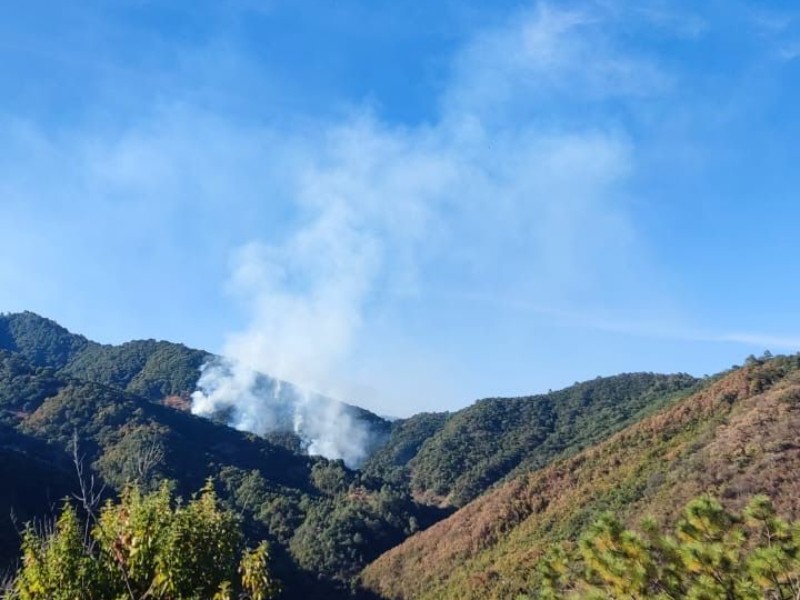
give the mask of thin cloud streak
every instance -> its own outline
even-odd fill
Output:
[[[576,311],[519,300],[501,299],[484,294],[472,293],[460,295],[459,299],[492,306],[496,309],[508,310],[538,315],[552,319],[551,324],[649,338],[677,340],[689,342],[729,343],[748,346],[758,349],[773,349],[795,352],[800,351],[800,336],[783,336],[754,332],[715,332],[678,324],[671,326],[649,322],[630,320],[622,320],[615,317],[595,314],[590,311]]]
[[[655,150],[648,132],[681,85],[682,67],[630,45],[629,32],[661,28],[659,35],[693,39],[715,24],[654,3],[655,11],[614,2],[576,4],[568,10],[544,2],[477,33],[455,52],[431,115],[410,124],[387,119],[377,107],[352,106],[346,114],[332,110],[312,116],[286,112],[287,101],[258,112],[230,110],[237,102],[202,104],[205,92],[237,96],[270,82],[270,68],[216,31],[207,47],[173,49],[183,60],[165,67],[173,84],[124,119],[54,130],[10,116],[0,122],[9,133],[0,156],[0,183],[5,200],[0,212],[7,222],[37,224],[27,269],[1,268],[0,300],[16,301],[34,271],[63,298],[73,279],[117,313],[126,310],[148,322],[147,335],[172,336],[169,324],[209,301],[218,305],[198,318],[217,341],[228,330],[220,349],[237,362],[308,388],[396,415],[392,403],[362,390],[403,389],[409,405],[432,389],[431,381],[463,379],[455,366],[472,344],[500,350],[503,339],[471,339],[461,330],[442,333],[458,340],[436,346],[429,333],[454,312],[456,325],[497,322],[518,301],[561,323],[607,331],[691,341],[777,341],[788,347],[794,340],[736,332],[723,334],[650,324],[693,322],[680,312],[681,298],[651,249],[636,212],[652,198],[634,196],[630,183],[641,175],[643,157]],[[475,311],[457,300],[474,290],[491,290],[497,311]],[[13,256],[21,235],[11,231],[0,243],[4,255]],[[679,178],[668,169],[644,177],[648,185]],[[430,354],[425,377],[408,357]],[[373,351],[371,369],[359,368],[367,348]],[[444,401],[461,401],[471,393],[460,388]],[[440,301],[437,289],[450,289],[456,301]],[[610,307],[631,321],[603,318]],[[124,272],[127,288],[107,283]],[[236,319],[219,307],[240,309]],[[452,363],[435,355],[457,354]],[[76,303],[75,314],[90,314]]]
[[[268,124],[255,125],[179,103],[164,102],[137,120],[110,130],[101,127],[48,134],[21,121],[6,153],[15,159],[3,166],[3,183],[20,212],[31,212],[46,196],[54,230],[90,219],[144,225],[149,235],[139,240],[136,226],[120,237],[100,227],[74,241],[90,257],[100,245],[108,251],[91,265],[101,274],[115,251],[130,256],[131,242],[156,255],[153,246],[172,251],[170,236],[193,221],[199,251],[237,246],[227,290],[243,309],[245,326],[228,334],[222,353],[252,368],[325,394],[348,398],[354,387],[392,387],[391,381],[351,382],[352,356],[369,332],[374,313],[393,310],[387,289],[398,289],[424,303],[432,282],[445,281],[455,289],[489,286],[506,295],[522,294],[550,302],[614,287],[632,288],[644,269],[630,257],[641,255],[642,243],[625,205],[624,184],[635,168],[635,147],[620,127],[574,123],[566,113],[551,110],[554,97],[591,106],[600,96],[631,100],[659,90],[664,79],[655,65],[622,53],[609,42],[598,16],[540,5],[477,37],[456,55],[437,121],[410,127],[386,122],[371,110],[355,109],[345,118],[278,127]],[[154,264],[167,282],[173,273],[203,263],[190,246],[170,264]],[[355,398],[383,412],[394,412],[375,398]],[[390,339],[383,360],[393,361]],[[549,113],[544,123],[536,111]]]
[[[630,275],[629,253],[639,242],[617,191],[633,168],[633,150],[625,134],[553,121],[547,125],[518,114],[518,101],[534,89],[571,96],[592,103],[598,95],[639,96],[652,86],[654,67],[587,45],[582,36],[602,24],[577,13],[558,12],[543,5],[468,45],[458,57],[439,122],[417,127],[399,127],[363,110],[345,122],[329,124],[311,139],[289,138],[298,157],[283,186],[298,212],[297,226],[276,240],[251,242],[239,252],[228,288],[246,309],[248,320],[243,329],[228,336],[223,353],[237,363],[329,396],[351,399],[387,414],[396,410],[374,398],[349,398],[348,363],[368,332],[374,308],[390,305],[387,289],[403,289],[425,302],[432,277],[447,278],[453,287],[492,286],[512,294],[523,286],[537,298],[565,297]],[[227,375],[211,366],[206,369],[217,382]],[[238,406],[236,396],[220,398],[221,405]],[[242,389],[238,382],[219,389]]]

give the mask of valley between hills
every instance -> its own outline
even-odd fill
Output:
[[[133,514],[133,507],[155,506],[178,521],[197,507],[197,519],[222,516],[241,533],[231,544],[238,551],[266,540],[270,555],[245,554],[239,567],[242,597],[412,599],[631,598],[789,598],[800,577],[800,480],[800,356],[749,357],[744,365],[702,380],[686,374],[631,373],[591,380],[545,394],[514,398],[486,398],[456,412],[421,414],[393,421],[344,403],[336,408],[369,434],[364,457],[357,465],[315,455],[303,431],[286,428],[254,433],[231,428],[229,412],[199,417],[190,411],[202,366],[215,358],[207,352],[164,341],[142,340],[115,346],[97,344],[41,316],[28,312],[0,315],[0,567],[6,573],[4,598],[62,598],[55,592],[30,592],[53,584],[43,566],[59,545],[46,537],[65,519],[64,498],[71,499],[77,523],[92,517],[74,465],[95,481],[98,513],[90,549],[64,563],[95,578],[97,589],[124,589],[124,598],[204,598],[201,592],[178,592],[145,569],[133,576],[134,553],[113,545],[106,559],[125,576],[102,574],[104,520]],[[23,583],[32,563],[38,564],[36,585]],[[706,537],[688,534],[695,521],[705,523]],[[266,568],[270,577],[255,583],[251,573]],[[235,597],[222,585],[213,598]],[[118,598],[87,590],[85,598]],[[760,541],[770,531],[768,548]]]

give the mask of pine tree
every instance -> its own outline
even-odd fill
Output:
[[[715,498],[704,496],[692,501],[687,505],[672,534],[664,531],[651,520],[645,521],[641,532],[625,529],[618,519],[608,514],[601,516],[583,535],[576,551],[565,546],[551,550],[537,568],[539,583],[534,597],[544,600],[591,600],[595,599],[632,600],[646,599],[669,600],[800,600],[800,523],[790,523],[778,517],[768,498],[756,495],[741,515],[730,514]]]

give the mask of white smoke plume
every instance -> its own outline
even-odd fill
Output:
[[[229,289],[243,300],[252,319],[244,331],[231,335],[222,351],[228,361],[215,361],[205,365],[193,399],[193,413],[206,415],[229,411],[232,426],[261,434],[277,431],[294,431],[305,442],[308,452],[343,461],[351,467],[359,465],[377,436],[352,408],[321,393],[342,397],[344,391],[336,385],[337,373],[349,352],[360,327],[364,302],[381,268],[382,243],[360,206],[353,206],[348,190],[339,189],[335,181],[323,181],[327,177],[307,172],[297,183],[298,199],[314,217],[282,245],[248,244],[237,253]],[[259,371],[274,379],[259,377]]]
[[[349,391],[340,374],[360,332],[366,303],[374,296],[379,282],[394,277],[409,280],[410,253],[429,227],[433,206],[452,177],[449,157],[437,155],[414,138],[407,139],[381,129],[372,119],[364,118],[329,131],[317,155],[294,174],[292,185],[295,201],[306,222],[285,241],[277,244],[252,243],[242,247],[235,257],[229,290],[243,302],[251,320],[243,331],[230,335],[222,352],[229,359],[206,364],[193,397],[193,412],[200,415],[225,414],[232,426],[253,432],[294,431],[306,442],[308,453],[343,459],[351,467],[359,464],[376,440],[376,432],[353,409],[328,397],[349,399]],[[265,384],[258,371],[275,378],[273,387]],[[292,382],[290,386],[280,385],[278,381]]]
[[[366,457],[369,450],[380,438],[378,432],[372,430],[369,422],[360,417],[357,409],[258,372],[241,363],[217,357],[203,365],[197,391],[192,394],[192,413],[202,416],[222,418],[235,428],[264,435],[275,432],[294,432],[300,439],[306,451],[312,455],[319,455],[332,459],[341,459],[350,467],[357,468]]]
[[[545,302],[559,302],[557,294],[585,296],[600,280],[605,284],[625,275],[633,234],[615,190],[631,169],[631,143],[616,130],[590,128],[577,119],[541,118],[561,101],[587,105],[611,97],[644,95],[663,84],[648,64],[628,60],[603,43],[602,30],[589,16],[555,11],[543,6],[518,21],[478,36],[455,58],[452,80],[441,96],[441,114],[437,122],[411,127],[389,126],[368,113],[313,131],[286,135],[280,144],[284,169],[275,191],[296,209],[286,238],[248,244],[237,255],[229,288],[243,303],[250,319],[243,330],[229,337],[222,353],[232,361],[206,364],[194,400],[193,412],[205,415],[229,409],[233,426],[259,433],[292,428],[307,440],[309,451],[357,464],[365,455],[371,432],[338,404],[299,390],[314,390],[326,396],[349,398],[345,372],[373,306],[382,306],[390,293],[413,294],[418,273],[430,267],[443,281],[452,276],[465,292],[477,286],[536,293]],[[260,384],[256,371],[300,386],[287,392],[276,382],[272,388]]]

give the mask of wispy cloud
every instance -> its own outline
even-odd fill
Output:
[[[275,85],[260,82],[258,60],[217,32],[203,48],[171,48],[167,84],[131,117],[49,128],[14,115],[1,117],[6,136],[0,153],[1,219],[30,227],[36,236],[10,231],[0,241],[0,251],[9,257],[24,241],[29,269],[55,289],[68,289],[67,278],[101,296],[117,315],[123,308],[149,322],[151,335],[171,336],[170,323],[195,306],[234,302],[240,315],[221,324],[215,309],[197,317],[207,328],[228,329],[221,350],[239,363],[307,387],[395,414],[399,411],[362,391],[401,388],[409,398],[423,397],[432,380],[458,379],[412,329],[406,307],[438,317],[463,310],[472,321],[488,317],[458,303],[476,290],[490,298],[495,315],[522,304],[568,326],[699,341],[770,342],[769,347],[790,347],[794,340],[741,334],[698,334],[674,306],[681,304],[651,253],[635,212],[647,199],[633,196],[629,183],[639,177],[649,127],[664,114],[638,110],[676,92],[681,82],[670,66],[630,44],[624,32],[645,22],[681,38],[701,36],[714,22],[662,2],[637,4],[604,2],[561,5],[540,3],[476,32],[453,54],[432,113],[420,122],[402,123],[386,118],[378,107],[358,105],[311,116],[286,110],[292,102],[272,102]],[[30,283],[23,270],[4,268],[0,302],[14,302]],[[235,83],[268,106],[255,117],[227,95]],[[372,372],[363,372],[353,361],[368,348],[381,353]],[[70,248],[71,269],[59,262],[65,246]],[[428,377],[420,376],[419,356],[425,356]],[[110,285],[123,272],[126,287]],[[636,132],[629,124],[645,112]]]
[[[627,99],[658,92],[668,80],[655,64],[620,51],[603,31],[603,19],[590,11],[565,11],[542,4],[476,36],[455,55],[436,120],[415,126],[391,124],[369,109],[355,108],[345,117],[278,126],[239,121],[178,102],[162,102],[134,123],[51,135],[22,123],[4,164],[3,185],[22,213],[43,194],[63,217],[54,219],[54,227],[86,219],[153,226],[151,242],[169,248],[182,223],[207,229],[196,242],[221,250],[239,239],[228,287],[246,314],[244,327],[228,336],[223,353],[249,366],[324,393],[348,396],[347,362],[368,328],[370,317],[391,301],[391,290],[425,301],[425,293],[443,283],[454,288],[493,287],[498,295],[524,293],[556,302],[597,291],[611,281],[632,281],[639,268],[631,258],[639,244],[622,189],[635,164],[635,148],[623,129],[601,119],[592,125],[573,116],[603,98]],[[129,241],[99,228],[85,251],[105,243],[110,250]],[[190,263],[191,245],[175,258],[174,270]],[[36,172],[69,174],[42,182]],[[569,108],[554,109],[562,100]]]
[[[750,9],[749,14],[749,23],[759,32],[763,42],[768,48],[773,58],[783,61],[793,61],[800,56],[800,14],[795,10],[788,9],[780,10],[763,6],[758,6]]]
[[[672,83],[668,74],[650,59],[625,51],[611,33],[611,28],[616,25],[606,12],[594,7],[567,9],[556,8],[546,3],[538,3],[534,9],[516,15],[507,24],[481,32],[459,53],[454,63],[455,78],[442,97],[443,112],[449,116],[477,115],[487,123],[511,127],[522,118],[526,122],[537,121],[541,124],[555,121],[564,126],[576,117],[569,110],[579,104],[596,116],[596,103],[601,100],[649,96],[663,91]]]
[[[238,254],[231,286],[246,304],[250,318],[243,330],[230,336],[224,353],[255,368],[329,394],[348,396],[344,371],[374,307],[388,301],[387,289],[422,297],[437,286],[437,276],[453,287],[490,286],[501,296],[521,292],[556,301],[595,289],[610,279],[619,281],[631,275],[630,254],[638,243],[620,188],[634,166],[632,145],[622,130],[581,126],[550,112],[545,122],[535,108],[545,109],[555,97],[569,97],[571,102],[593,103],[598,96],[633,97],[657,91],[665,80],[654,65],[622,55],[602,42],[602,23],[587,13],[559,11],[543,5],[479,36],[457,55],[450,84],[443,94],[439,121],[414,127],[390,125],[368,111],[323,127],[311,138],[302,137],[289,143],[300,158],[286,176],[288,195],[298,211],[296,225],[279,240],[253,242]]]
[[[577,311],[529,302],[524,300],[503,299],[481,294],[471,294],[463,299],[488,305],[493,305],[519,313],[533,314],[547,318],[549,322],[565,327],[608,332],[637,337],[693,342],[727,343],[745,346],[751,349],[772,350],[795,352],[800,351],[800,336],[777,335],[761,332],[736,332],[716,331],[702,327],[687,325],[684,320],[661,314],[658,321],[639,319],[626,319],[610,313],[605,314],[592,311]]]

